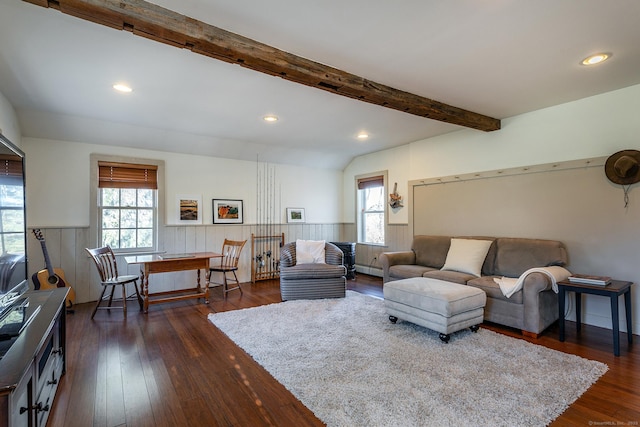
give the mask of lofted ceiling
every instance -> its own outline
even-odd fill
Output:
[[[464,127],[345,97],[138,36],[20,0],[0,1],[0,90],[16,110],[23,136],[158,150],[246,160],[343,169],[354,157],[458,130]],[[303,2],[292,0],[152,0],[151,3],[210,25],[385,86],[498,120],[640,83],[640,3],[636,0],[540,0],[535,2],[512,0],[476,1],[409,0],[401,2],[366,0]],[[613,54],[607,62],[589,68],[579,64],[584,57],[599,51]],[[111,88],[117,82],[129,83],[135,90],[129,94],[118,93]],[[279,121],[268,124],[261,119],[268,114],[278,115]],[[362,130],[370,135],[364,142],[356,137]]]

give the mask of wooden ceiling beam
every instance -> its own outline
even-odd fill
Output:
[[[23,0],[44,7],[53,8],[70,15],[121,30],[130,30],[133,34],[185,49],[220,60],[343,96],[431,119],[484,131],[500,130],[500,120],[446,104],[368,80],[364,78],[284,51],[169,10],[143,0]]]

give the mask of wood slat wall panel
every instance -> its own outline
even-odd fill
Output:
[[[65,228],[48,227],[42,229],[54,268],[62,268],[69,282],[74,287],[77,303],[97,300],[102,289],[94,265],[84,250],[91,240],[89,227]],[[247,243],[241,256],[238,275],[241,281],[248,283],[251,279],[251,234],[262,228],[253,224],[231,225],[185,225],[161,227],[163,245],[160,250],[172,253],[203,251],[220,252],[224,239],[242,240],[246,239]],[[336,224],[322,224],[294,223],[274,225],[273,230],[278,234],[285,233],[285,243],[298,239],[336,241],[356,241],[345,230],[355,230],[354,225]],[[195,283],[192,272],[178,272],[172,273],[153,275],[151,279],[154,291],[166,291],[193,287]],[[40,245],[29,230],[28,244],[29,276],[44,268],[44,259]],[[137,265],[126,265],[123,256],[116,256],[120,274],[139,274],[141,268]],[[128,291],[132,293],[134,288],[130,287]]]

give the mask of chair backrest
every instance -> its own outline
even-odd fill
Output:
[[[223,256],[220,260],[222,268],[236,268],[238,265],[240,255],[243,248],[247,241],[248,240],[240,241],[236,241],[225,239],[223,244],[222,251]]]
[[[102,282],[106,282],[119,276],[118,275],[117,264],[115,256],[110,246],[106,246],[94,249],[84,248],[91,256],[98,270]]]
[[[291,242],[281,246],[280,257],[280,268],[286,268],[295,266],[297,263],[296,246],[296,242]],[[342,250],[331,242],[325,242],[325,263],[331,265],[343,265],[344,254]]]

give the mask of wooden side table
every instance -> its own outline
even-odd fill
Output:
[[[566,280],[557,283],[558,287],[559,307],[559,340],[563,343],[565,336],[565,296],[566,292],[571,291],[575,292],[576,298],[576,329],[579,333],[581,329],[581,304],[582,294],[588,294],[606,296],[610,298],[613,332],[614,356],[620,356],[619,329],[619,317],[618,296],[624,295],[628,343],[632,344],[632,324],[631,287],[634,282],[614,280],[606,286],[570,282]]]

